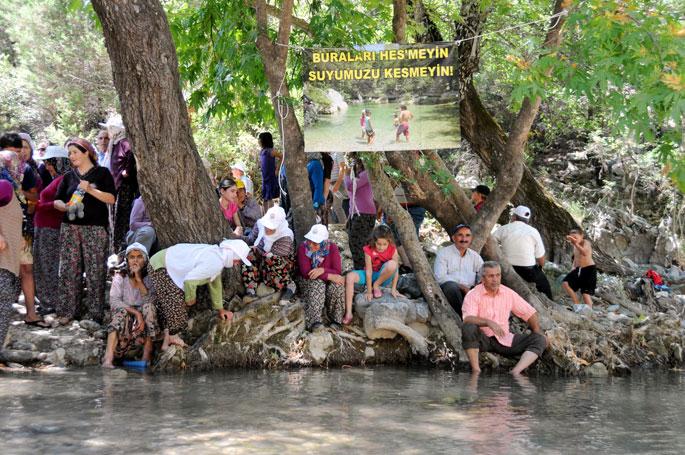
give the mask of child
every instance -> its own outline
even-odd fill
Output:
[[[366,134],[365,123],[366,125],[366,110],[364,109],[363,108],[360,119],[361,133],[361,139],[365,139],[364,138]]]
[[[375,132],[372,125],[371,120],[371,112],[368,108],[365,111],[365,117],[364,130],[366,134],[367,138],[367,144],[372,144],[375,139]]]
[[[399,114],[395,113],[393,115],[393,127],[396,129],[399,125],[400,124],[398,115]]]
[[[343,324],[348,325],[353,320],[352,307],[354,292],[354,284],[366,285],[366,296],[368,301],[382,296],[381,286],[386,287],[390,286],[392,296],[396,298],[399,294],[396,288],[399,276],[397,272],[399,261],[399,256],[395,246],[392,232],[387,225],[379,225],[373,230],[367,245],[363,247],[365,262],[365,269],[351,271],[346,276],[345,313]]]
[[[220,196],[220,207],[225,218],[237,236],[243,235],[242,225],[238,211],[239,209],[237,191],[238,190],[236,182],[230,178],[225,178],[220,183],[218,188]]]
[[[587,308],[592,309],[592,297],[596,289],[597,271],[592,256],[592,247],[589,240],[584,239],[584,232],[580,229],[572,229],[565,239],[574,246],[573,265],[574,269],[564,278],[562,285],[573,301],[575,312],[581,312]],[[580,304],[576,294],[576,290],[580,290],[584,304]]]

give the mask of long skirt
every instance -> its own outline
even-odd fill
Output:
[[[348,242],[354,265],[354,270],[364,270],[365,262],[363,248],[367,243],[375,225],[375,216],[370,214],[358,214],[353,216],[349,221],[348,238]]]
[[[130,221],[130,216],[134,199],[138,196],[137,184],[125,178],[117,191],[117,196],[114,211],[114,221],[113,244],[115,252],[119,251],[126,248],[125,240],[129,229]]]
[[[20,294],[20,282],[18,276],[5,269],[0,269],[0,352],[2,351],[4,343],[8,330],[10,324],[13,311],[12,304],[17,302]]]
[[[157,321],[157,314],[155,305],[149,301],[144,301],[138,310],[143,314],[144,322],[144,327],[140,327],[138,323],[137,318],[123,308],[119,308],[112,311],[112,318],[107,330],[109,332],[117,331],[118,339],[114,352],[114,357],[119,358],[124,357],[131,348],[135,345],[136,341],[139,337],[147,337],[156,338],[159,333],[159,327]]]
[[[345,290],[344,285],[337,284],[332,282],[325,282],[319,279],[310,279],[298,278],[297,282],[298,288],[302,293],[306,322],[308,328],[317,323],[323,323],[325,318],[331,323],[336,323],[341,324],[344,314],[345,306],[344,302]]]
[[[56,303],[57,317],[76,318],[80,303],[83,286],[83,275],[85,271],[88,302],[86,306],[89,312],[88,317],[99,322],[103,319],[105,305],[106,277],[106,256],[108,244],[107,230],[101,226],[85,226],[63,223],[60,232],[59,298]]]
[[[167,328],[170,334],[174,335],[180,332],[186,328],[188,319],[188,308],[185,303],[185,296],[184,291],[177,286],[168,274],[165,268],[160,268],[151,272],[150,275],[155,292],[155,303],[159,324],[162,330]]]
[[[281,290],[291,282],[295,263],[293,256],[279,256],[275,255],[268,257],[261,254],[255,254],[253,250],[248,257],[253,266],[242,265],[242,276],[245,287],[251,289],[256,289],[259,283],[262,282],[266,285],[277,290]]]
[[[54,308],[57,300],[58,281],[60,254],[60,229],[45,227],[35,227],[33,247],[33,257],[34,263],[33,270],[36,290],[36,294],[42,307]]]

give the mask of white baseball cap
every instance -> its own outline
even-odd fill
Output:
[[[305,234],[304,238],[318,244],[328,240],[329,236],[329,233],[325,225],[320,224],[314,224],[307,234]]]
[[[220,248],[224,248],[229,249],[235,253],[242,261],[245,265],[250,266],[252,265],[247,257],[250,251],[250,249],[246,242],[242,240],[234,239],[225,239],[219,244]]]
[[[237,169],[243,172],[244,173],[246,172],[244,163],[240,162],[238,162],[232,165],[231,166],[232,169]]]
[[[66,149],[58,145],[52,145],[47,147],[44,155],[39,159],[46,160],[52,158],[68,158],[68,153]]]
[[[285,212],[282,207],[275,206],[267,210],[263,217],[259,218],[263,226],[268,229],[276,229],[284,221],[286,217]]]
[[[531,216],[531,211],[528,207],[521,205],[520,205],[515,208],[513,213],[519,217],[526,220],[529,220]]]
[[[113,127],[121,129],[125,129],[125,128],[122,117],[120,114],[115,114],[111,116],[110,116],[105,123],[99,123],[100,126],[106,128]]]

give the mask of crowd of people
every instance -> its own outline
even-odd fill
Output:
[[[108,338],[102,366],[111,367],[135,345],[143,345],[142,361],[151,361],[156,340],[164,351],[171,345],[186,346],[182,336],[188,320],[188,309],[196,303],[198,286],[208,286],[211,305],[220,321],[232,320],[233,314],[224,308],[221,277],[225,268],[239,267],[246,295],[255,296],[260,282],[281,293],[281,300],[289,300],[298,291],[302,297],[308,331],[317,332],[327,325],[336,331],[353,321],[353,297],[360,289],[369,301],[382,297],[384,287],[395,298],[400,274],[412,270],[392,222],[382,214],[362,161],[353,154],[309,154],[307,166],[313,206],[318,218],[298,247],[292,230],[287,180],[280,152],[276,150],[270,132],[258,135],[261,188],[256,187],[243,162],[236,162],[216,186],[217,202],[235,238],[218,244],[178,244],[159,250],[155,229],[140,195],[134,154],[121,118],[116,114],[103,123],[94,144],[83,138],[70,138],[63,146],[41,141],[37,147],[26,133],[6,133],[0,136],[0,348],[5,339],[13,305],[23,292],[27,325],[48,327],[41,315],[55,313],[60,325],[84,318],[107,323]],[[522,355],[513,373],[520,373],[540,356],[547,345],[534,309],[513,291],[501,284],[501,268],[498,263],[486,262],[470,247],[473,234],[469,225],[459,224],[449,232],[452,243],[438,251],[434,266],[435,277],[453,309],[464,321],[463,340],[473,371],[479,371],[478,351],[493,351],[505,355]],[[550,286],[543,272],[545,252],[539,232],[530,225],[531,210],[520,205],[513,210],[511,222],[497,229],[492,236],[501,244],[504,257],[524,280],[534,283],[539,291],[552,298]],[[574,270],[565,277],[563,287],[578,309],[591,307],[596,279],[591,246],[580,229],[572,231],[567,239],[574,249]],[[346,223],[354,270],[343,271],[340,246],[329,238],[328,222]],[[418,235],[425,213],[399,183],[395,196],[411,215]],[[121,252],[122,262],[116,269],[109,288],[109,308],[105,308],[108,275],[107,258],[112,252]],[[510,312],[529,323],[531,335],[512,335],[508,323]],[[471,190],[475,210],[481,210],[491,190],[484,184]],[[580,290],[583,303],[575,295]]]

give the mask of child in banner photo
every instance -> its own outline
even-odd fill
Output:
[[[366,110],[364,109],[363,108],[360,119],[361,135],[361,139],[364,139],[366,135]]]
[[[365,119],[364,130],[366,134],[367,138],[367,144],[372,144],[375,139],[375,132],[371,120],[371,112],[368,108],[365,111]]]

